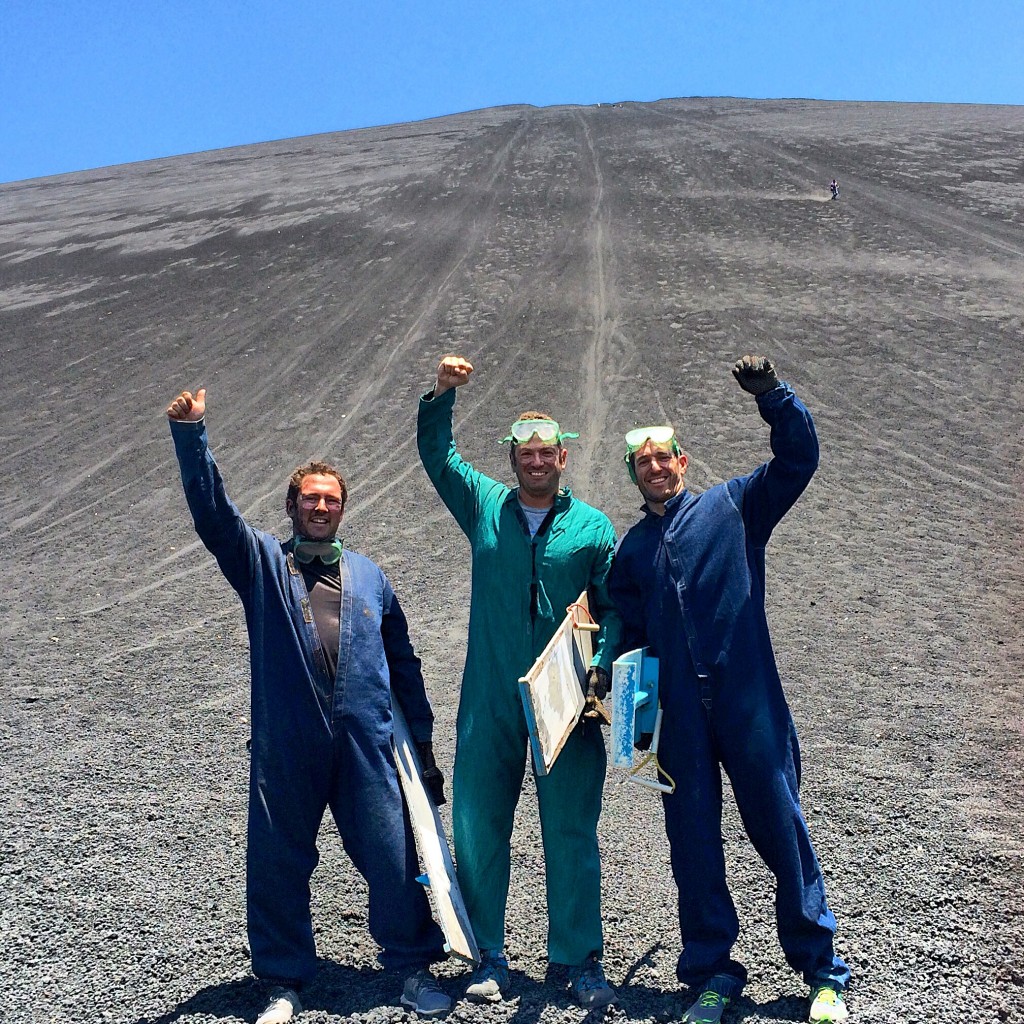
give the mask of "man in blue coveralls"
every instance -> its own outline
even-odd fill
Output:
[[[663,802],[673,873],[679,892],[678,906],[683,947],[677,966],[678,979],[698,995],[682,1020],[688,1024],[715,1024],[746,982],[746,969],[730,956],[740,925],[727,885],[721,832],[722,790],[720,766],[728,773],[746,832],[776,880],[777,931],[788,962],[810,984],[810,1021],[842,1021],[848,1016],[843,996],[851,974],[832,946],[837,922],[828,906],[822,876],[799,804],[800,760],[796,734],[776,665],[765,614],[765,548],[772,531],[808,484],[818,464],[818,443],[809,412],[765,357],[745,355],[732,370],[742,389],[756,396],[759,413],[770,426],[773,457],[753,472],[694,495],[683,484],[688,461],[670,427],[643,427],[626,434],[626,464],[645,501],[645,517],[620,540],[610,575],[610,590],[624,623],[624,650],[645,646],[659,659],[659,692],[664,715],[659,750],[660,763],[678,786]]]
[[[406,974],[401,1004],[423,1016],[443,1016],[452,1006],[428,967],[444,957],[442,939],[421,884],[414,842],[400,789],[392,747],[392,693],[404,711],[424,768],[424,782],[436,803],[444,802],[443,781],[434,763],[431,743],[433,719],[418,661],[409,640],[406,620],[387,578],[371,560],[345,549],[337,536],[348,491],[339,472],[327,463],[313,462],[293,472],[284,504],[295,533],[286,543],[247,524],[227,493],[206,439],[206,389],[178,394],[167,411],[185,493],[196,531],[243,602],[250,644],[252,720],[247,862],[247,925],[254,974],[265,984],[270,998],[257,1024],[282,1024],[300,1011],[299,992],[314,979],[317,963],[310,912],[310,878],[318,862],[317,832],[329,805],[347,853],[369,886],[369,930],[381,949],[382,966]]]

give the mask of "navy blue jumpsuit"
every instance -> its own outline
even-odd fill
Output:
[[[247,861],[247,919],[253,971],[262,980],[298,988],[314,979],[317,963],[311,922],[309,882],[319,858],[316,842],[324,811],[329,805],[346,851],[369,886],[369,932],[382,948],[379,958],[384,967],[411,971],[443,957],[443,942],[421,885],[415,846],[401,794],[391,745],[393,689],[417,742],[431,739],[433,718],[403,612],[384,573],[368,558],[346,550],[341,563],[342,592],[337,672],[330,680],[303,577],[291,553],[291,544],[249,526],[229,498],[208,446],[205,422],[170,422],[187,502],[200,537],[243,602],[250,644],[252,728]]]
[[[746,980],[746,969],[730,956],[740,926],[727,885],[721,828],[722,800],[721,765],[729,776],[745,831],[777,881],[776,904],[778,936],[789,964],[811,984],[827,981],[845,988],[851,973],[832,948],[836,922],[827,904],[822,875],[799,804],[800,758],[796,733],[777,670],[765,613],[765,548],[772,531],[808,484],[818,464],[818,444],[810,414],[787,384],[756,398],[761,416],[770,426],[773,458],[748,475],[725,482],[697,495],[684,490],[666,503],[664,517],[650,512],[620,540],[610,575],[610,591],[624,622],[625,650],[647,645],[660,660],[659,692],[664,714],[658,759],[678,786],[663,802],[673,872],[679,893],[679,917],[683,947],[676,970],[681,983],[698,988],[717,974],[734,979],[736,995]]]

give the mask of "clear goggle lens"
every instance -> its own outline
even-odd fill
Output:
[[[674,428],[667,425],[661,426],[648,426],[636,428],[624,435],[628,453],[632,453],[640,449],[646,442],[650,441],[657,445],[667,444],[674,440],[675,435]]]
[[[535,436],[544,444],[559,444],[563,439],[579,437],[578,433],[566,432],[561,432],[559,424],[555,420],[537,419],[517,420],[511,427],[509,435],[499,443],[509,443],[520,444],[528,442]]]

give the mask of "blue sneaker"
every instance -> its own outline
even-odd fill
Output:
[[[588,1010],[605,1007],[617,1002],[617,995],[606,979],[601,962],[596,956],[591,956],[579,967],[570,969],[569,977],[571,994],[579,1006]]]
[[[466,997],[470,1002],[485,1003],[493,1003],[500,1002],[509,986],[509,964],[502,950],[481,950],[481,960],[474,970],[466,991]]]
[[[437,980],[429,969],[423,968],[417,971],[406,980],[401,997],[401,1005],[420,1016],[433,1018],[445,1016],[451,1009],[452,1001],[441,988]]]
[[[682,1024],[719,1024],[725,1010],[737,993],[738,982],[727,976],[714,976],[705,984],[696,1001],[691,1005],[682,1018]]]

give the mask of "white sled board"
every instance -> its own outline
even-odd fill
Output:
[[[574,613],[570,610],[528,673],[519,679],[520,691],[528,727],[536,774],[542,776],[548,773],[580,718],[585,706],[584,692],[586,673],[592,657],[591,632],[574,627]],[[576,601],[588,610],[587,594],[585,590]]]
[[[453,955],[472,964],[479,963],[480,955],[457,881],[454,865],[438,811],[422,783],[422,770],[411,734],[398,702],[393,699],[393,744],[401,784],[421,865],[427,880],[427,889],[433,912],[445,938],[446,950]]]

